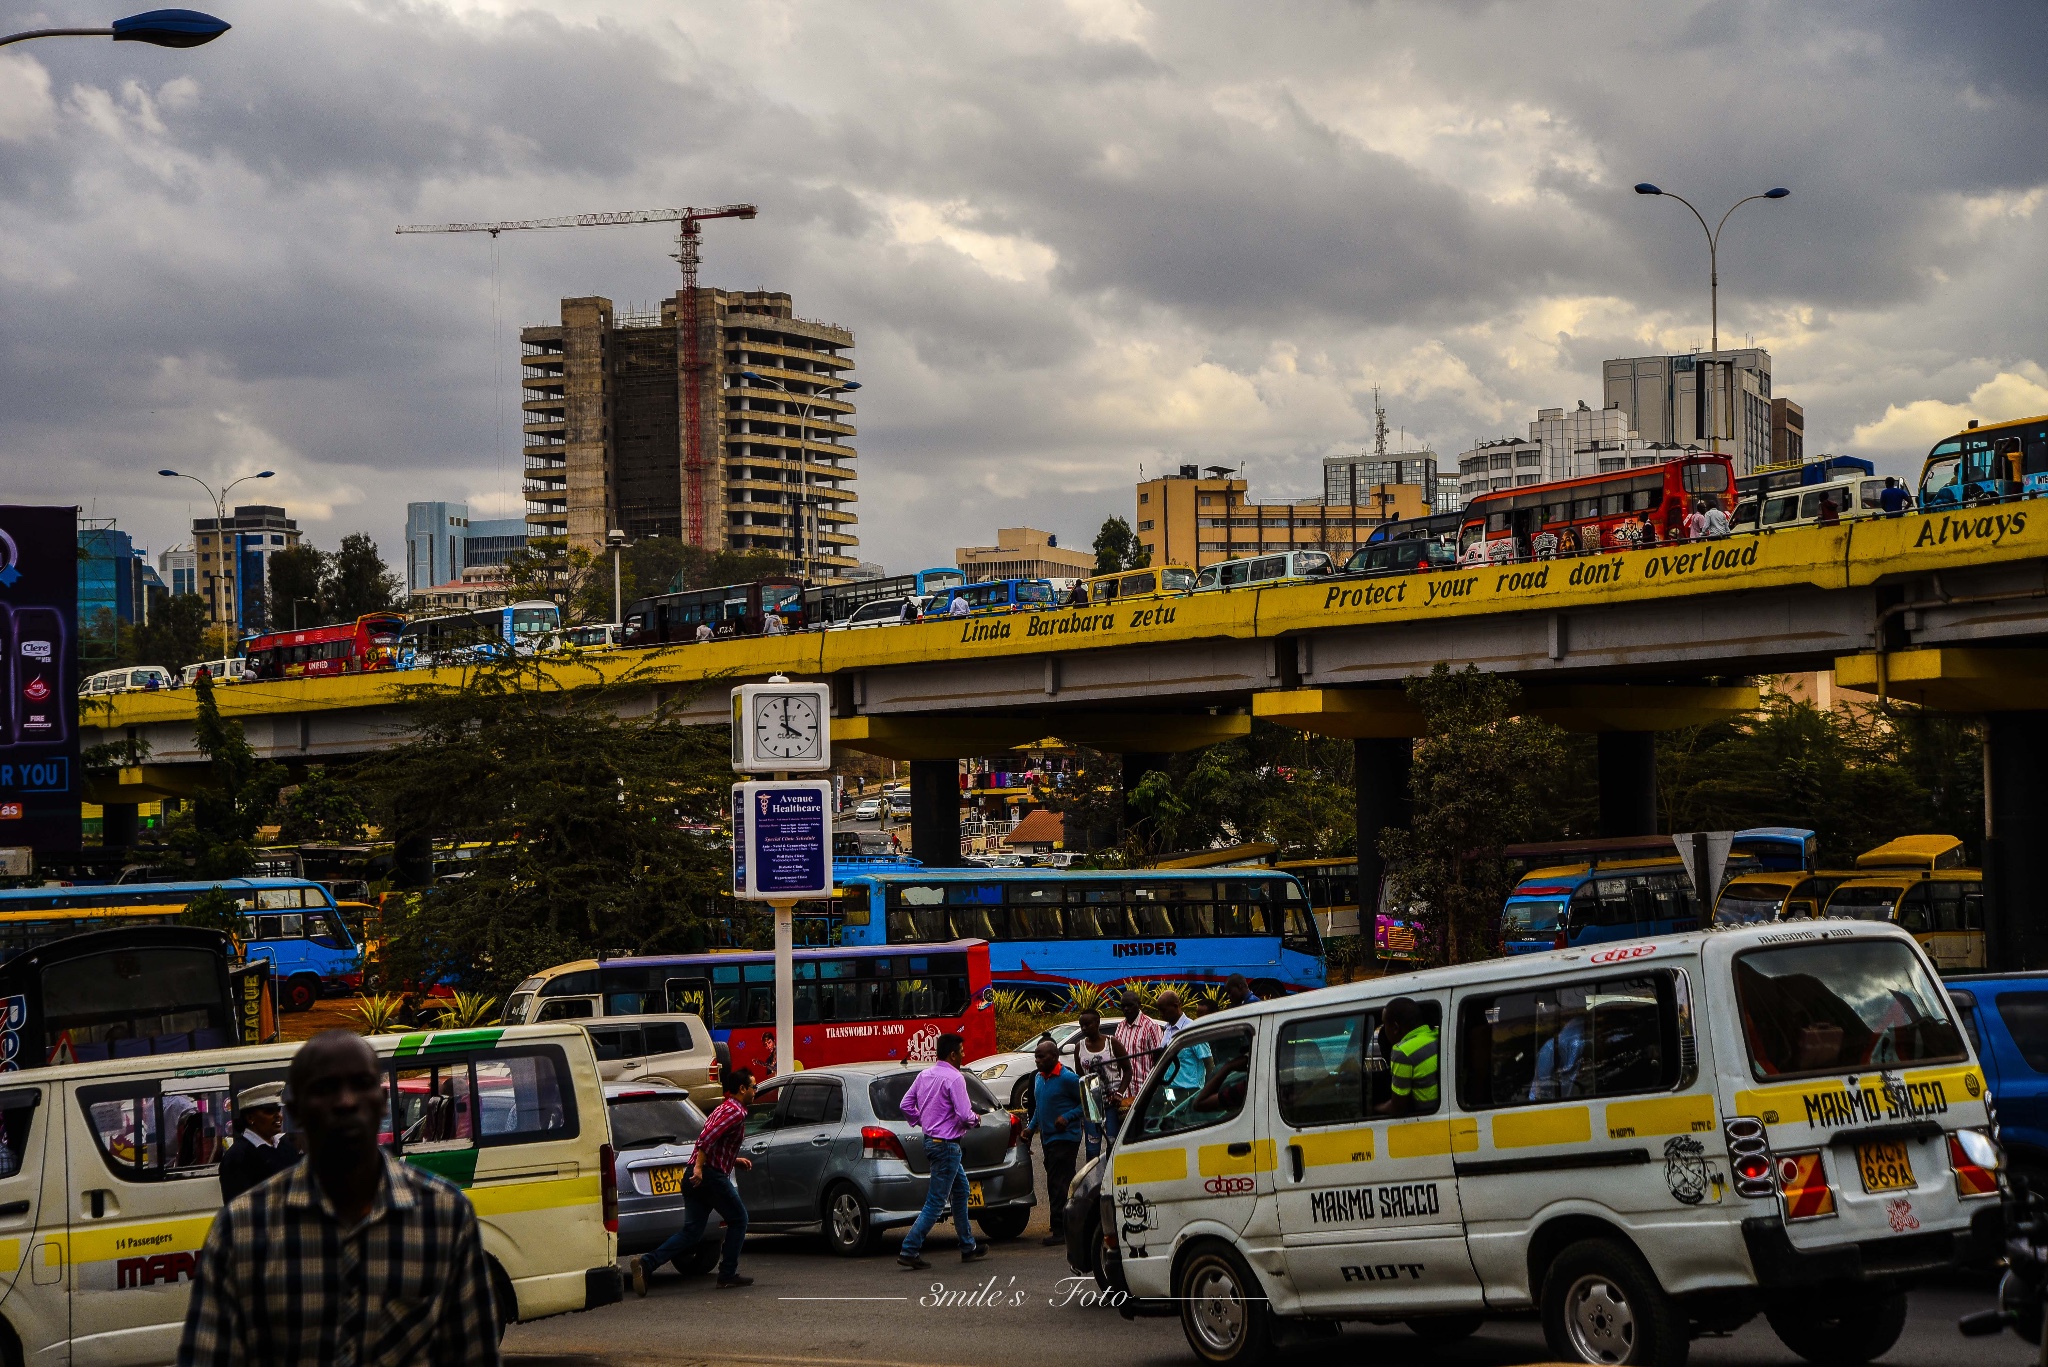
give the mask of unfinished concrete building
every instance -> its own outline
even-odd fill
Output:
[[[600,551],[611,533],[684,538],[713,549],[774,551],[812,579],[836,578],[857,569],[853,405],[845,396],[852,368],[853,335],[843,327],[796,318],[787,293],[698,289],[698,371],[689,366],[683,291],[661,301],[659,313],[620,313],[603,297],[563,298],[560,323],[522,329],[526,517],[531,537],[565,537],[570,545]],[[699,423],[696,449],[688,439],[693,406]]]

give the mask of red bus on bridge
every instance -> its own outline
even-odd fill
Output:
[[[1563,555],[1613,552],[1686,539],[1685,518],[1698,498],[1711,498],[1724,514],[1731,512],[1734,487],[1733,462],[1725,455],[1697,452],[1658,465],[1608,472],[1556,482],[1494,491],[1474,497],[1466,506],[1458,540],[1459,560],[1466,563],[1508,563]]]
[[[298,630],[275,632],[248,639],[243,652],[260,679],[272,679],[325,676],[396,668],[398,639],[406,619],[393,613],[375,613],[360,617],[353,622]]]

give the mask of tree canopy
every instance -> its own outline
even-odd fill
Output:
[[[1113,516],[1105,520],[1093,543],[1096,558],[1095,574],[1110,574],[1126,569],[1142,568],[1150,564],[1150,554],[1122,516]]]

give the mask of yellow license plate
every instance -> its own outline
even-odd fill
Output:
[[[1913,1189],[1916,1185],[1907,1146],[1903,1141],[1877,1141],[1858,1145],[1858,1157],[1864,1190],[1868,1193]]]
[[[674,1195],[684,1191],[688,1165],[678,1165],[651,1169],[649,1173],[651,1193],[657,1196]]]
[[[969,1209],[979,1209],[985,1205],[985,1198],[983,1185],[979,1182],[970,1182]]]

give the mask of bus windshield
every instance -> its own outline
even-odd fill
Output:
[[[1558,921],[1565,908],[1565,901],[1560,898],[1509,901],[1503,912],[1503,935],[1539,932],[1545,933],[1554,932],[1558,926]]]
[[[801,586],[774,584],[761,587],[763,612],[779,611],[800,597],[802,592]]]
[[[1920,499],[1924,502],[1930,493],[1949,488],[1959,482],[1961,462],[1960,443],[1949,441],[1937,445],[1931,453],[1924,468],[1920,491]]]
[[[1015,584],[1015,602],[1024,603],[1050,605],[1056,600],[1052,586],[1048,583],[1036,581],[1026,581]]]
[[[1838,890],[1827,903],[1827,916],[1870,921],[1888,921],[1892,918],[1902,891],[1898,886],[1847,886]]]
[[[1716,907],[1715,924],[1724,926],[1774,921],[1789,889],[1786,885],[1748,884],[1730,888],[1723,893]]]
[[[512,628],[515,636],[525,636],[555,629],[558,624],[559,612],[553,606],[544,608],[518,608],[513,611]]]

